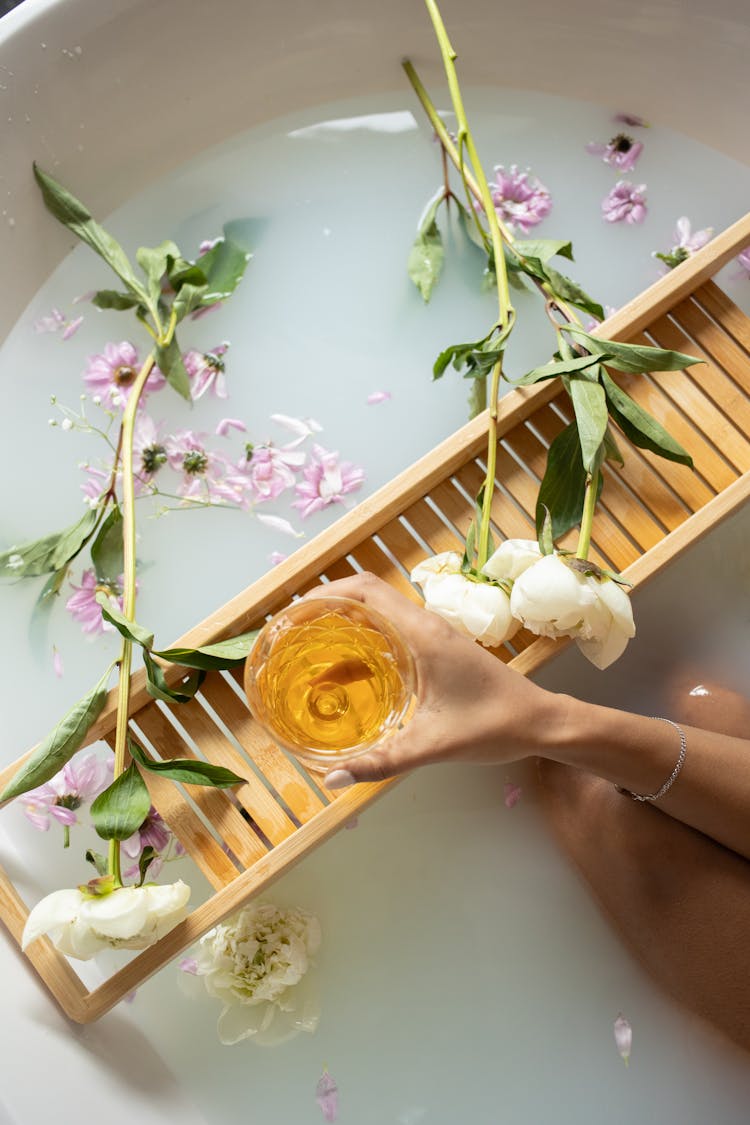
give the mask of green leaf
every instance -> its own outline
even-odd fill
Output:
[[[168,263],[168,276],[170,284],[176,293],[186,283],[195,286],[207,286],[207,277],[199,264],[190,261],[178,256],[174,261]]]
[[[475,218],[469,210],[454,195],[453,202],[455,203],[462,221],[465,233],[469,239],[483,254],[487,254],[490,245],[490,239],[482,230],[481,234]]]
[[[704,361],[686,354],[671,350],[635,344],[626,344],[614,341],[600,339],[573,325],[563,325],[562,330],[573,333],[584,342],[584,346],[591,352],[600,356],[607,356],[605,361],[607,365],[621,371],[629,373],[642,373],[681,370],[687,367]]]
[[[205,671],[197,670],[193,672],[181,683],[179,688],[172,688],[168,685],[163,671],[160,667],[152,658],[148,650],[143,649],[143,657],[147,675],[147,691],[153,698],[169,703],[185,703],[191,700],[200,687],[205,677]]]
[[[590,314],[600,320],[604,320],[604,310],[602,305],[589,296],[579,284],[570,278],[545,264],[545,273],[554,294],[575,307]]]
[[[443,375],[449,363],[458,371],[462,371],[464,378],[485,379],[491,372],[495,365],[503,356],[507,340],[515,319],[511,317],[506,328],[501,330],[496,324],[485,337],[477,341],[448,346],[437,358],[433,367],[433,380],[439,379]]]
[[[208,288],[201,301],[204,306],[213,304],[230,296],[240,283],[252,255],[241,234],[244,224],[241,220],[224,225],[224,236],[213,248],[199,258],[197,264],[205,276]]]
[[[543,556],[554,554],[554,545],[551,514],[546,506],[542,505],[544,515],[541,527],[538,534],[538,542],[539,548]]]
[[[201,306],[207,289],[206,284],[196,285],[186,281],[182,283],[173,301],[172,306],[178,323],[191,313]]]
[[[128,310],[137,306],[142,303],[140,296],[130,293],[125,293],[115,290],[105,290],[98,290],[91,299],[91,303],[95,306],[101,309],[113,309],[119,311]]]
[[[607,402],[604,390],[600,383],[579,373],[569,376],[568,388],[573,404],[579,436],[583,467],[589,472],[593,472],[604,438],[608,422]]]
[[[119,507],[113,507],[100,528],[92,544],[90,553],[98,581],[102,583],[111,585],[115,583],[123,572],[123,566],[122,514]]]
[[[54,597],[59,596],[60,590],[67,575],[69,568],[67,564],[58,570],[52,573],[45,583],[39,596],[36,603],[36,608],[42,608],[51,604]]]
[[[25,577],[35,577],[46,573],[55,572],[66,566],[78,553],[85,544],[97,522],[98,514],[96,510],[89,509],[80,520],[66,529],[34,541],[11,547],[7,551],[0,553],[0,577],[16,578]]]
[[[605,433],[603,455],[604,453],[604,459],[620,466],[624,466],[624,459],[613,434],[611,427],[608,426]],[[607,374],[604,371],[603,376]]]
[[[107,857],[89,848],[85,854],[85,859],[94,866],[99,876],[106,877],[108,873],[108,862]]]
[[[186,784],[224,788],[243,783],[244,779],[228,769],[195,759],[176,759],[165,761],[156,761],[148,757],[141,747],[131,741],[129,746],[131,755],[137,763],[145,769],[174,781]]]
[[[148,868],[153,861],[159,854],[153,846],[147,845],[142,851],[139,857],[138,863],[139,871],[139,879],[138,886],[143,886]]]
[[[127,288],[143,302],[148,301],[148,295],[135,274],[129,259],[120,245],[109,233],[94,220],[86,207],[74,196],[53,178],[41,170],[35,162],[33,168],[35,177],[41,189],[45,205],[52,214],[103,259],[125,284]]]
[[[487,407],[487,376],[480,376],[472,379],[468,399],[469,415],[468,416],[470,420],[482,413]]]
[[[170,262],[180,258],[180,250],[172,240],[166,240],[154,248],[140,247],[136,252],[136,258],[147,279],[147,288],[152,305],[157,304],[161,295],[161,280],[168,271]]]
[[[40,785],[52,778],[70,759],[82,745],[88,731],[103,709],[107,695],[107,684],[111,671],[111,666],[91,691],[80,700],[60,721],[13,777],[0,796],[0,804]]]
[[[441,234],[436,221],[437,210],[443,201],[443,195],[442,190],[428,207],[419,227],[408,257],[407,266],[408,275],[419,291],[426,304],[429,300],[432,292],[439,279],[444,263],[445,253]]]
[[[104,619],[114,626],[122,636],[146,649],[153,647],[154,635],[144,627],[140,626],[137,622],[131,621],[115,606],[107,593],[103,591],[98,591],[95,596],[96,602],[100,605]]]
[[[594,367],[602,361],[602,356],[587,356],[553,361],[534,369],[517,380],[513,380],[513,385],[528,385],[543,380],[588,369]]]
[[[660,423],[645,411],[603,371],[602,382],[608,400],[611,415],[631,442],[638,447],[647,449],[669,460],[681,463],[692,468],[694,463],[686,450],[662,427]]]
[[[583,506],[587,474],[583,466],[580,444],[576,422],[572,422],[554,439],[548,450],[546,471],[538,493],[536,509],[536,529],[539,536],[545,517],[545,509],[549,510],[552,526],[552,536],[555,541],[580,522]],[[603,482],[599,476],[599,491]]]
[[[515,239],[513,245],[513,250],[520,256],[537,259],[543,266],[554,256],[560,256],[572,261],[574,260],[571,241],[565,241],[549,239],[533,239],[521,240]]]
[[[91,820],[97,833],[102,839],[122,841],[127,839],[139,830],[149,813],[151,805],[151,799],[146,785],[134,761],[119,777],[93,801],[90,807]]]
[[[159,368],[173,388],[187,401],[191,401],[190,379],[184,365],[180,349],[174,334],[168,346],[157,346],[155,350],[156,362]]]
[[[260,630],[254,630],[224,641],[198,648],[175,648],[159,651],[154,651],[154,655],[172,663],[183,665],[187,667],[206,670],[231,668],[242,663],[250,653]]]

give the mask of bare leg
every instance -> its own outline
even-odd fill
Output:
[[[700,833],[670,818],[654,806],[638,804],[617,793],[610,783],[571,768],[543,760],[540,765],[542,803],[560,844],[578,867],[605,913],[650,974],[681,1002],[720,1029],[743,1048],[750,1050],[750,986],[747,982],[747,949],[750,932],[750,863]],[[746,736],[750,728],[750,699],[705,683],[694,677],[673,685],[673,716],[693,726]],[[699,685],[703,692],[690,692]]]

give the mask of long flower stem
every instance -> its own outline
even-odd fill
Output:
[[[600,470],[597,469],[587,477],[582,516],[576,554],[577,558],[584,560],[588,559],[593,524],[594,514],[597,501]]]
[[[123,615],[130,621],[135,620],[136,582],[136,537],[133,459],[133,439],[136,414],[141,395],[155,362],[155,355],[152,351],[144,362],[131,389],[123,416],[120,446],[122,462],[123,579]],[[119,684],[115,741],[115,755],[113,779],[117,779],[124,771],[126,754],[132,656],[132,642],[123,637],[119,670]],[[113,875],[117,886],[121,886],[120,843],[116,840],[110,840],[108,872]]]

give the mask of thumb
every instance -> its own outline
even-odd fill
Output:
[[[400,775],[419,765],[438,760],[439,750],[428,736],[429,724],[418,714],[403,728],[396,732],[366,754],[340,762],[324,777],[324,784],[331,789],[343,788],[359,782],[378,782]]]

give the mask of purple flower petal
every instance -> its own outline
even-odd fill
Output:
[[[242,419],[224,418],[217,424],[215,432],[217,436],[225,436],[229,433],[230,429],[235,429],[241,432],[246,432],[247,427]]]
[[[628,1065],[632,1046],[632,1028],[628,1020],[620,1012],[614,1022],[613,1030],[617,1049],[626,1066]]]
[[[316,1100],[321,1110],[325,1122],[335,1122],[338,1117],[338,1090],[336,1082],[325,1069],[316,1086]]]
[[[282,552],[276,551],[272,551],[269,556],[269,561],[273,567],[274,566],[278,565],[289,557],[288,554]]]
[[[178,967],[181,971],[193,975],[197,975],[198,971],[198,964],[196,959],[191,957],[187,957],[180,960]]]
[[[625,125],[631,128],[648,128],[649,124],[641,116],[625,113],[619,113],[613,116],[613,122]]]
[[[512,809],[520,801],[522,794],[522,788],[512,782],[506,782],[504,786],[504,804],[508,809]]]
[[[67,324],[62,332],[61,338],[64,342],[72,337],[77,331],[84,319],[83,315],[81,315],[69,322]]]
[[[56,646],[53,646],[53,669],[57,678],[62,678],[64,671],[63,661]]]
[[[297,538],[304,537],[304,533],[297,531],[290,522],[284,518],[279,516],[261,513],[256,513],[256,517],[258,521],[274,529]]]
[[[646,196],[646,184],[636,185],[628,181],[620,180],[616,184],[602,201],[602,216],[605,221],[611,223],[625,222],[631,225],[641,223],[645,218],[647,213]]]
[[[382,403],[391,399],[393,395],[388,391],[377,391],[367,395],[367,405],[374,405]]]

